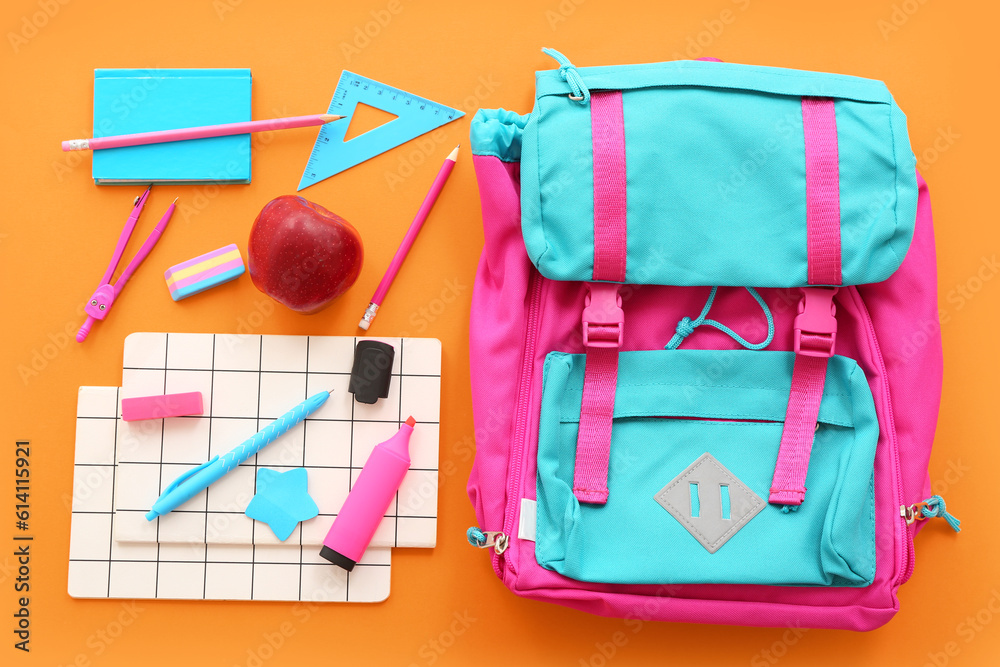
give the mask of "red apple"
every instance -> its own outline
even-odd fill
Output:
[[[248,266],[252,282],[261,291],[293,310],[306,314],[317,313],[353,285],[360,273],[363,261],[363,245],[359,234],[349,222],[321,206],[295,195],[279,196],[267,203],[253,223],[248,244]]]

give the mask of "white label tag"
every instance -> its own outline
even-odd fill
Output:
[[[535,541],[536,537],[536,501],[522,497],[521,502],[519,523],[518,530],[518,538],[526,540]]]

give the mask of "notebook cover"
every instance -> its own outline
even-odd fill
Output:
[[[94,136],[99,137],[251,120],[251,69],[95,69],[94,104]],[[250,183],[250,134],[243,134],[183,141],[98,150],[93,153],[93,179],[99,184],[140,182],[193,183],[207,182]]]

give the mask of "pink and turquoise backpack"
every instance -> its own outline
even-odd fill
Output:
[[[470,129],[486,234],[472,302],[470,344],[477,452],[468,487],[479,525],[469,531],[470,543],[489,549],[496,574],[514,593],[609,616],[702,623],[871,629],[886,623],[898,609],[897,590],[914,569],[913,538],[925,519],[939,515],[959,530],[940,497],[931,495],[927,469],[939,406],[942,370],[933,232],[927,187],[916,171],[904,116],[882,82],[847,76],[701,60],[578,69],[555,51],[560,68],[536,73],[536,101],[530,115],[480,109]]]

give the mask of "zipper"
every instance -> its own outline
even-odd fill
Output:
[[[530,395],[536,344],[542,282],[540,273],[532,266],[528,290],[528,309],[525,330],[525,341],[517,399],[510,466],[506,497],[505,515],[502,528],[497,534],[503,536],[503,549],[494,548],[492,555],[493,566],[498,576],[502,578],[502,572],[500,560],[506,550],[506,540],[513,532],[513,523],[521,481],[525,443],[527,436],[527,424],[530,414]]]
[[[698,421],[724,422],[731,423],[758,423],[767,424],[784,423],[774,419],[729,418],[717,417],[704,417],[677,415],[651,415],[642,418],[662,419],[667,420]],[[818,428],[819,422],[816,423]]]
[[[896,480],[897,498],[897,505],[904,506],[903,486],[900,461],[894,421],[894,417],[886,368],[871,316],[864,301],[857,287],[848,288],[853,291],[857,298],[869,334],[876,363],[882,379],[883,389],[886,399],[886,411],[889,445],[893,455],[893,461]],[[915,560],[910,540],[909,527],[904,513],[899,517],[903,555],[903,567],[894,583],[897,587],[908,580],[914,568]]]

